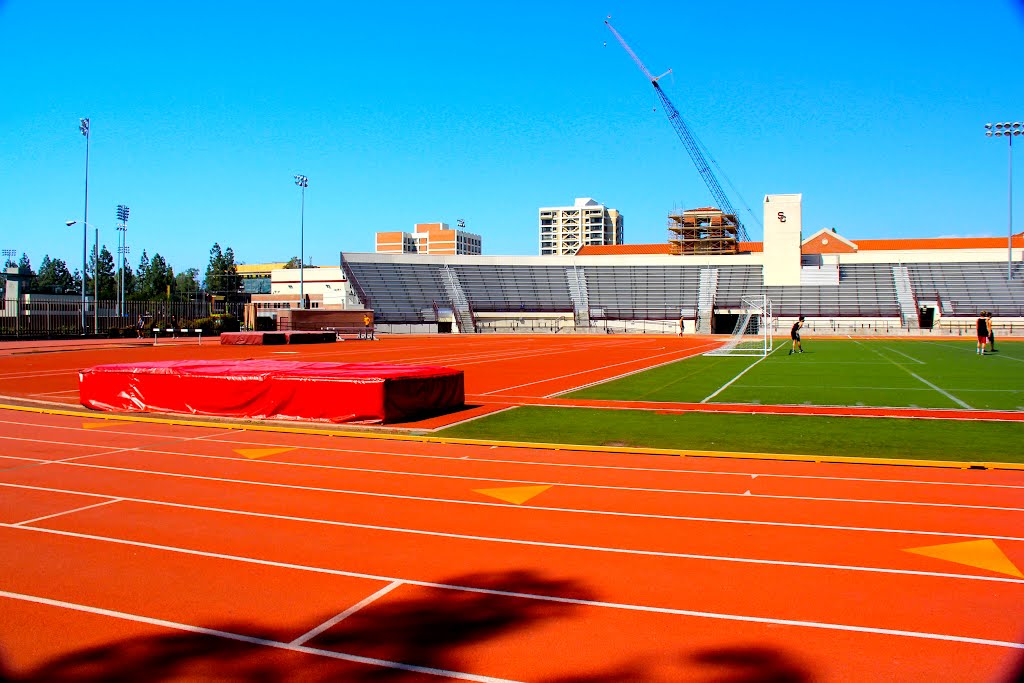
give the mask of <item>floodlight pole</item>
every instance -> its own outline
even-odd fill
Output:
[[[1008,141],[1008,243],[1008,254],[1007,279],[1012,281],[1012,240],[1013,232],[1012,209],[1012,143],[1013,137],[1024,134],[1024,123],[1019,122],[1004,122],[993,124],[985,124],[987,137],[999,137],[1006,136]]]
[[[295,175],[295,184],[301,188],[300,238],[300,308],[305,310],[304,283],[304,193],[307,186],[308,188],[308,177],[301,175]]]
[[[90,118],[80,118],[80,131],[86,139],[85,192],[83,227],[82,260],[83,265],[82,272],[81,297],[81,317],[82,335],[86,336],[86,283],[87,261],[87,238],[88,216],[88,197],[89,159],[90,137]]]
[[[119,234],[118,257],[120,261],[118,265],[118,315],[123,317],[125,296],[124,287],[124,280],[125,256],[127,253],[126,234],[127,228],[127,223],[130,211],[129,207],[122,204],[117,207],[117,214],[118,223],[117,230]]]

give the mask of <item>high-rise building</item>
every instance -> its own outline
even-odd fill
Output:
[[[582,247],[592,245],[621,245],[624,241],[623,215],[618,211],[607,207],[591,198],[576,198],[573,206],[561,207],[547,207],[539,209],[540,255],[573,255]]]
[[[376,253],[409,253],[453,255],[457,254],[482,255],[482,241],[480,236],[460,229],[452,229],[445,223],[417,223],[412,233],[402,232],[376,232]]]

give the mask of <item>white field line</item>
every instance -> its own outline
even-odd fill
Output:
[[[428,667],[424,667],[299,645],[250,636],[241,634],[165,620],[59,600],[0,590],[0,597],[108,617],[180,631],[211,636],[278,649],[399,670],[482,683],[513,683],[509,680]]]
[[[354,471],[366,473],[490,483],[503,483],[519,485],[540,485],[587,489],[682,495],[697,495],[848,503],[931,507],[949,509],[975,509],[1006,512],[1024,512],[1024,508],[897,500],[797,496],[774,494],[752,494],[705,490],[615,486],[554,481],[454,475],[362,468],[337,468],[341,470]],[[128,472],[151,476],[188,479],[304,491],[372,496],[383,495],[375,492],[316,487],[251,480],[199,475],[67,461],[47,461],[39,463],[121,472]],[[394,497],[427,500],[446,500],[398,495]],[[23,461],[29,458],[16,458]]]
[[[710,395],[701,400],[700,403],[706,403],[722,392],[735,382],[747,372],[778,350],[784,348],[784,344],[772,349],[773,350],[767,354],[748,366],[732,379]]]
[[[894,348],[890,347],[883,347],[887,350],[891,352],[902,356],[917,364],[926,365],[927,363],[913,357]]]
[[[650,370],[662,367],[693,357],[698,354],[694,354],[668,360],[649,366],[604,379],[592,382],[572,388],[546,395],[542,398],[554,398],[568,393],[577,391],[601,384],[621,379]],[[718,343],[699,345],[686,350],[695,352],[700,349],[709,348],[720,346]]]
[[[827,481],[846,481],[991,488],[1024,489],[1024,485],[857,477],[763,473],[758,472],[660,468],[624,466],[476,457],[471,457],[474,462],[593,470],[651,472],[680,475],[712,475],[748,477],[752,476]],[[361,454],[402,458],[436,460],[464,460],[464,456],[437,455],[396,451],[283,444],[279,442],[272,442],[215,438],[219,433],[202,437],[205,442],[242,447],[284,447],[336,455]],[[244,459],[254,465],[272,465],[333,470],[345,466],[266,459]],[[222,456],[138,447],[139,452],[242,461],[234,456]],[[95,444],[34,439],[0,435],[0,440],[22,441],[89,448]],[[6,421],[0,420],[0,424],[28,425],[53,429],[85,432],[82,428]],[[152,434],[124,431],[115,433],[122,436],[136,436],[153,438]],[[188,441],[194,437],[177,437],[168,435],[159,437],[163,441],[175,440]],[[446,450],[456,450],[460,444],[442,444]],[[9,457],[20,460],[32,460],[36,459],[0,455],[0,458]],[[244,429],[231,428],[224,432],[244,432]],[[466,446],[466,448],[479,448],[479,446]]]
[[[948,398],[962,407],[966,409],[973,410],[974,408],[970,405],[948,392],[913,372],[906,368],[905,367],[899,366],[912,376]]]
[[[404,581],[396,580],[349,608],[332,618],[324,622],[306,633],[291,641],[290,645],[302,645],[312,639],[336,625],[345,619],[389,593],[399,586],[403,585]]]
[[[615,364],[602,366],[598,368],[590,368],[580,371],[543,379],[497,389],[479,394],[479,395],[486,396],[534,385],[548,383],[559,380],[580,375],[592,375],[595,371],[635,364],[642,361],[639,359],[631,359]],[[684,351],[677,350],[646,357],[646,360],[667,357],[673,357],[666,362],[673,362],[690,356],[681,355]],[[638,372],[650,369],[655,366],[646,366],[632,372]],[[570,390],[576,390],[582,387],[577,387]]]
[[[325,526],[349,528],[388,533],[520,546],[576,550],[586,553],[609,554],[642,557],[652,557],[754,565],[792,567],[885,574],[936,577],[1024,585],[1024,579],[854,565],[806,562],[787,560],[711,555],[590,545],[501,537],[365,524],[352,522],[247,511],[123,496],[121,501],[221,514]],[[86,537],[90,535],[44,528],[0,523],[0,527],[23,529]],[[2,486],[88,495],[81,492],[26,485],[0,484]]]
[[[887,358],[882,354],[873,348],[868,347],[872,352],[889,361],[894,365],[906,372],[919,381],[928,386],[960,406],[966,409],[973,410],[972,406],[964,402],[941,388],[918,375],[902,365]],[[866,346],[859,341],[854,340],[859,346]]]

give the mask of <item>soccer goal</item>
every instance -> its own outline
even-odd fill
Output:
[[[704,354],[710,356],[766,356],[773,349],[772,318],[772,303],[766,294],[752,296],[744,296],[741,300],[741,307],[734,330],[726,343],[719,348]]]

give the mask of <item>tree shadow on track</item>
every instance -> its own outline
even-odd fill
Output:
[[[792,656],[777,649],[755,645],[737,645],[693,652],[684,652],[674,659],[670,655],[656,660],[637,660],[608,671],[550,679],[545,683],[620,683],[628,681],[663,680],[683,680],[704,683],[809,683],[816,678]]]
[[[0,664],[0,683],[151,683],[185,679],[269,683],[287,681],[376,683],[424,679],[424,673],[330,657],[327,653],[343,653],[439,670],[461,671],[459,657],[462,648],[548,620],[568,616],[576,607],[570,603],[512,597],[501,593],[542,595],[588,599],[588,591],[576,582],[548,579],[534,572],[521,571],[495,575],[456,576],[442,582],[449,585],[475,587],[475,591],[405,586],[413,595],[406,599],[383,600],[368,606],[302,645],[317,650],[312,653],[285,646],[300,636],[294,628],[284,629],[265,624],[227,623],[203,627],[228,634],[239,634],[266,642],[247,642],[216,634],[176,631],[122,640],[72,652],[37,666],[34,670],[15,674]],[[330,613],[317,623],[323,623],[336,615]]]

